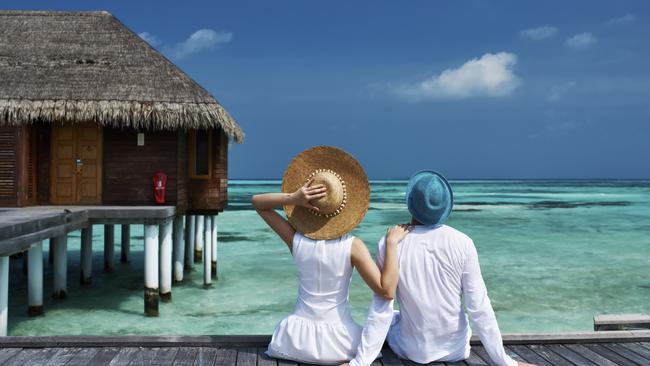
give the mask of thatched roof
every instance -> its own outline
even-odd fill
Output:
[[[0,11],[0,125],[20,125],[40,120],[70,122],[92,121],[109,126],[160,129],[221,128],[234,140],[242,143],[244,135],[237,123],[213,96],[109,13],[103,12]]]

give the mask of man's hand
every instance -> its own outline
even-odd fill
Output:
[[[412,230],[413,226],[404,224],[400,224],[392,227],[388,229],[386,236],[386,240],[387,244],[391,245],[395,245],[405,238],[405,236]]]
[[[313,182],[313,178],[300,188],[298,190],[291,194],[291,201],[293,205],[301,206],[318,211],[318,207],[311,204],[310,201],[327,196],[326,188],[323,184],[319,184],[312,186],[309,185]]]

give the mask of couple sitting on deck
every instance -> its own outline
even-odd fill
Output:
[[[352,156],[337,148],[320,146],[306,150],[294,158],[284,174],[281,193],[270,193],[253,196],[252,202],[259,214],[288,246],[298,270],[299,283],[298,296],[293,312],[276,326],[267,354],[272,357],[307,363],[369,365],[379,354],[385,339],[398,357],[421,363],[436,361],[457,361],[469,358],[471,333],[466,312],[492,361],[498,365],[518,365],[504,350],[502,339],[480,270],[477,253],[472,240],[462,233],[444,224],[452,209],[453,201],[452,190],[445,178],[435,172],[421,171],[410,178],[406,192],[406,201],[412,220],[410,224],[393,226],[379,241],[375,263],[364,243],[348,233],[361,222],[369,206],[369,184],[364,170]],[[374,293],[364,328],[360,327],[351,317],[347,294],[354,266]],[[273,209],[284,206],[287,221]],[[400,311],[393,311],[393,297],[400,303]]]

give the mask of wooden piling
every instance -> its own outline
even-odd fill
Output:
[[[2,256],[0,259],[0,336],[7,336],[8,305],[8,295],[9,273],[9,265],[10,261],[8,256]]]
[[[50,238],[48,241],[48,262],[51,266],[53,264],[54,258],[53,252],[54,242],[54,238]]]
[[[185,255],[183,221],[184,222],[182,215],[178,215],[174,218],[173,225],[173,282],[177,284],[183,282],[184,260]]]
[[[81,266],[80,279],[80,283],[85,286],[90,285],[92,280],[92,261],[93,257],[92,246],[92,224],[89,224],[86,228],[81,229],[81,236],[80,259]]]
[[[195,215],[186,215],[185,232],[185,270],[190,272],[193,268],[194,258],[195,227]]]
[[[212,215],[212,235],[211,244],[212,252],[211,256],[212,268],[212,276],[216,279],[218,279],[217,268],[217,215]]]
[[[212,221],[210,216],[205,216],[205,244],[203,252],[204,276],[204,287],[208,288],[212,286],[211,265],[211,257],[212,251],[211,247],[212,231]]]
[[[54,286],[53,297],[57,299],[65,299],[67,295],[67,233],[59,236],[55,237],[54,246]]]
[[[202,259],[202,255],[204,239],[204,227],[205,217],[202,215],[197,215],[195,220],[196,220],[195,240],[194,255],[194,259],[195,263],[200,263]]]
[[[122,224],[121,227],[121,255],[120,259],[121,263],[129,263],[130,251],[130,224]]]
[[[159,316],[159,300],[158,285],[159,279],[158,274],[159,258],[159,228],[158,224],[146,223],[144,227],[145,241],[144,239],[145,273],[144,308],[146,316]]]
[[[29,248],[28,263],[28,315],[31,316],[43,315],[43,246],[41,241]]]
[[[172,294],[172,247],[172,220],[168,220],[160,224],[159,230],[160,240],[160,264],[159,269],[160,277],[159,281],[160,287],[160,299],[164,302],[170,302]]]
[[[104,272],[114,272],[114,250],[115,240],[114,236],[115,232],[114,225],[110,224],[106,224],[104,232]]]

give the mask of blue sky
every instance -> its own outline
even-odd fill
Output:
[[[238,121],[247,135],[246,143],[230,148],[230,178],[278,178],[293,155],[310,146],[324,144],[340,146],[358,158],[371,178],[403,178],[420,169],[435,169],[453,178],[650,178],[650,4],[646,1],[426,1],[393,2],[361,1],[237,1],[56,1],[2,1],[3,9],[108,10],[159,49],[214,95]]]

